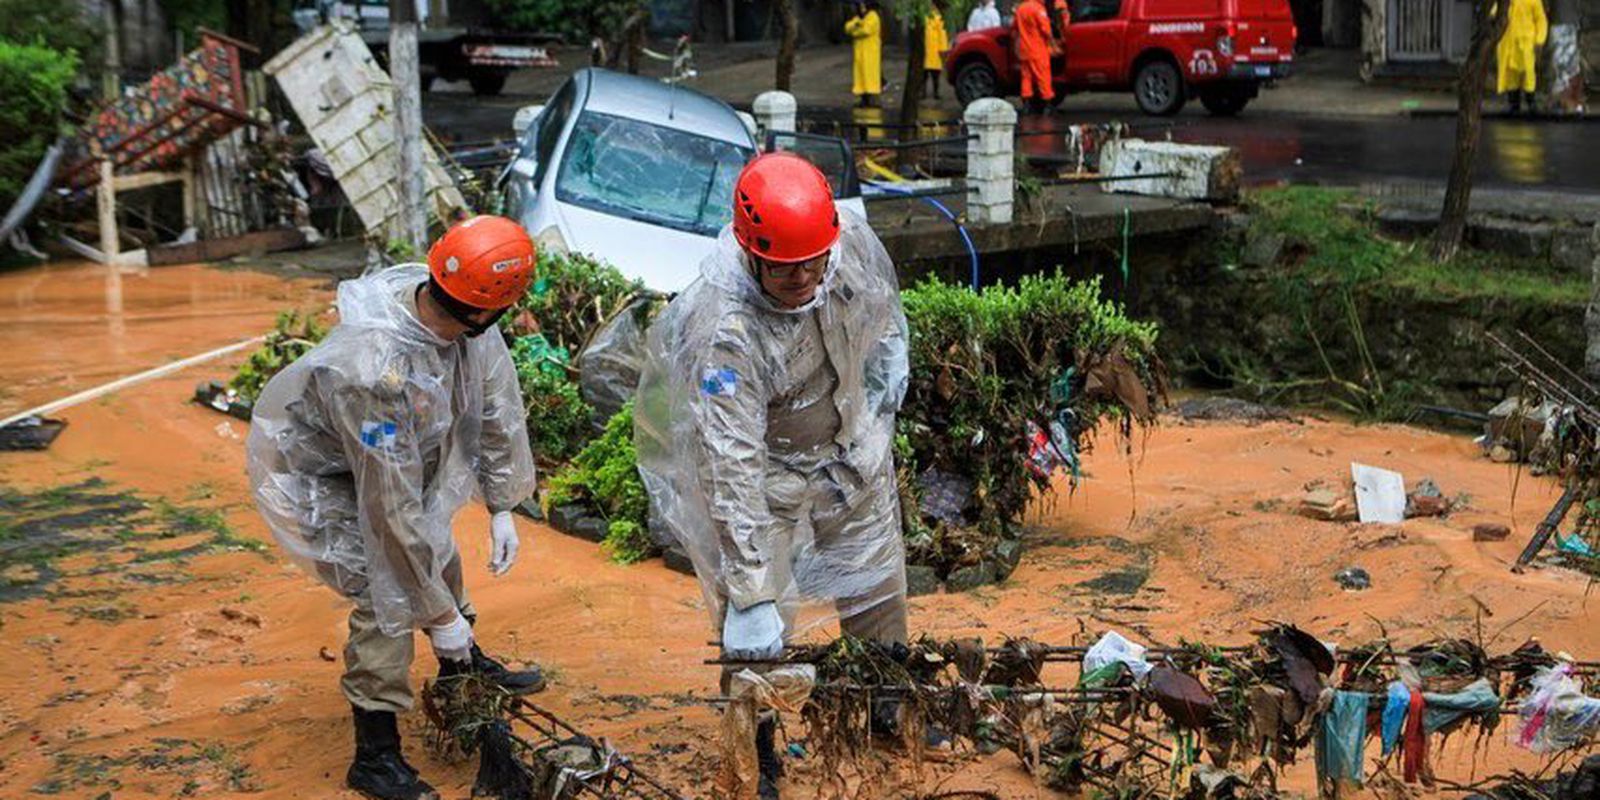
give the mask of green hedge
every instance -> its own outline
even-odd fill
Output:
[[[1097,426],[1109,419],[1127,435],[1135,424],[1152,424],[1151,403],[1164,391],[1165,370],[1155,352],[1157,330],[1153,324],[1130,320],[1118,304],[1101,298],[1098,280],[1077,283],[1059,274],[1024,277],[1015,287],[993,286],[976,293],[963,286],[929,280],[901,292],[910,330],[910,383],[898,421],[897,454],[911,561],[945,570],[978,559],[1001,538],[1015,536],[1023,512],[1036,492],[1048,490],[1051,481],[1029,469],[1028,424],[1048,432],[1051,421],[1061,421],[1070,438],[1069,460],[1086,448]],[[918,497],[918,476],[929,469],[970,480],[972,491],[959,521],[933,522],[911,512]]]
[[[608,523],[608,535],[603,545],[613,559],[622,563],[634,563],[655,554],[656,550],[647,530],[648,497],[637,471],[637,459],[633,437],[633,408],[631,402],[608,421],[603,435],[588,444],[570,463],[551,478],[544,497],[545,510],[571,504],[580,504],[600,513]]]
[[[50,145],[62,131],[61,115],[68,101],[68,89],[77,75],[79,62],[74,52],[53,50],[42,45],[22,44],[0,39],[0,214],[15,201]]]

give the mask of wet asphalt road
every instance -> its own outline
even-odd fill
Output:
[[[1147,138],[1171,137],[1182,142],[1229,145],[1240,149],[1248,184],[1288,182],[1345,185],[1377,183],[1442,184],[1446,178],[1453,151],[1455,120],[1452,116],[1338,117],[1250,113],[1231,119],[1212,118],[1197,110],[1169,119],[1102,113],[1061,113],[1044,117],[1023,117],[1021,130],[1058,130],[1072,124],[1122,119],[1133,126],[1135,134]],[[1600,195],[1600,147],[1594,147],[1600,123],[1485,118],[1475,185],[1503,189],[1538,189]],[[467,93],[432,93],[423,96],[426,122],[448,141],[478,141],[510,138],[510,123],[516,109],[539,98],[511,96],[476,98]],[[861,110],[802,110],[802,117],[845,124],[884,120],[885,111],[872,110],[866,119]],[[1035,155],[1064,155],[1064,140],[1058,136],[1022,137],[1020,149]],[[893,137],[893,133],[878,129],[872,135]]]

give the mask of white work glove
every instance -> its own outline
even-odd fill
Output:
[[[768,601],[753,605],[743,610],[729,606],[724,621],[722,636],[722,649],[728,659],[754,661],[775,659],[782,654],[784,627],[775,602]]]
[[[472,626],[458,611],[452,620],[444,625],[431,627],[427,630],[434,653],[439,660],[464,661],[470,660],[470,649],[473,641]]]
[[[498,576],[505,574],[512,567],[518,554],[519,542],[511,511],[493,513],[490,528],[492,544],[489,568],[493,575]]]

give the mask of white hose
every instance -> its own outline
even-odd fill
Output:
[[[0,429],[31,416],[41,416],[65,409],[102,396],[177,372],[187,368],[258,344],[265,339],[265,335],[259,335],[238,342],[132,375],[95,387],[0,420]]]

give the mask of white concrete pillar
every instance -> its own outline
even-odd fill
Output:
[[[1017,113],[1009,103],[997,98],[983,98],[967,106],[963,116],[967,131],[973,138],[968,141],[967,189],[967,223],[977,225],[1008,224],[1012,221],[1015,183],[1014,168],[1014,153]]]
[[[768,132],[794,132],[796,127],[796,112],[797,106],[795,98],[791,93],[783,91],[768,91],[757,96],[752,105],[752,113],[756,120],[758,143],[764,145]]]

